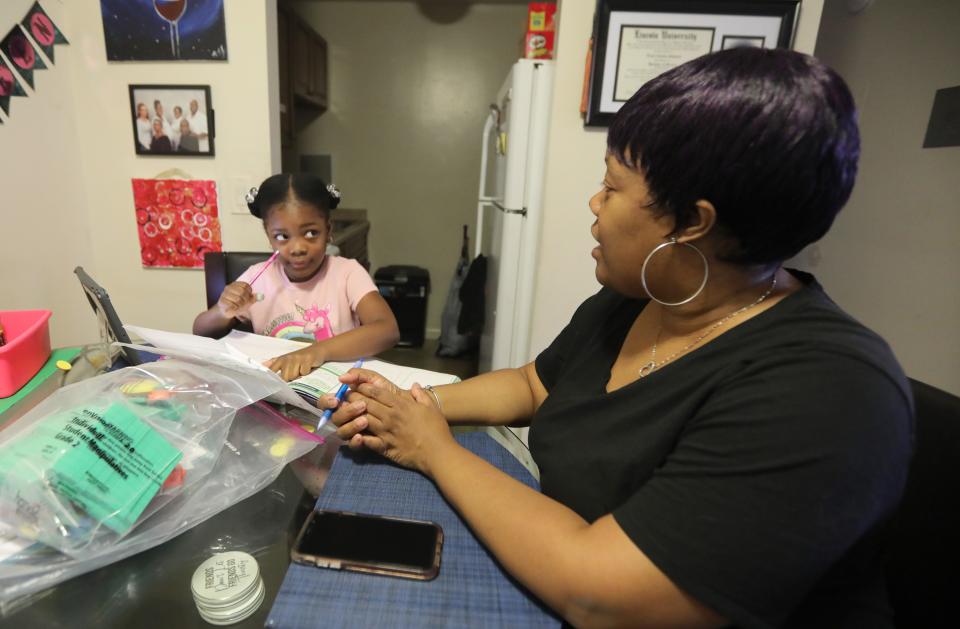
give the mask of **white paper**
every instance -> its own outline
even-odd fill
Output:
[[[230,344],[251,358],[263,361],[307,347],[310,343],[294,341],[234,330],[220,341]]]
[[[319,418],[323,411],[306,401],[275,373],[264,367],[258,359],[247,355],[236,348],[234,344],[195,335],[170,332],[129,325],[124,325],[125,329],[150,343],[153,347],[134,346],[135,349],[156,353],[195,363],[213,362],[224,367],[259,372],[264,377],[286,384],[277,394],[270,396],[269,400],[299,408]]]
[[[198,363],[209,362],[246,371],[252,370],[262,372],[264,377],[282,381],[279,376],[262,365],[262,361],[304,348],[310,344],[237,331],[233,331],[222,339],[216,340],[195,335],[170,332],[129,325],[125,325],[127,331],[143,339],[155,347],[132,346],[137,349]],[[323,412],[300,395],[298,391],[311,397],[335,393],[340,385],[339,377],[353,366],[353,362],[327,362],[309,374],[286,384],[279,393],[268,399],[302,409],[319,418]],[[409,389],[414,383],[436,386],[458,382],[459,378],[454,375],[403,366],[375,359],[364,361],[363,367],[381,374],[400,388]]]
[[[225,349],[220,341],[206,337],[151,329],[137,326],[125,325],[124,328],[129,332],[143,339],[154,347],[181,351],[197,357],[217,360],[223,357]]]
[[[459,378],[455,375],[398,365],[384,361],[374,359],[364,363],[363,368],[375,371],[401,388],[408,389],[415,383],[422,385],[430,385],[437,386],[459,382]]]

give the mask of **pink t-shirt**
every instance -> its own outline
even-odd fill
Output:
[[[237,318],[252,321],[254,331],[259,334],[300,341],[321,341],[359,326],[356,309],[362,298],[377,288],[367,271],[356,260],[335,256],[327,256],[319,272],[307,282],[294,283],[287,278],[281,264],[275,262],[256,281],[252,288],[255,294],[263,294],[263,300],[252,305],[247,313]],[[237,280],[249,283],[267,262],[250,266]]]

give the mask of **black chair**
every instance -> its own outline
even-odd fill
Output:
[[[960,555],[957,551],[960,537],[960,398],[928,385],[911,379],[916,409],[915,448],[904,497],[891,527],[887,551],[886,577],[897,628],[931,628],[960,626],[953,602],[960,593]]]
[[[204,267],[207,307],[209,308],[216,304],[226,285],[233,282],[251,265],[264,261],[270,257],[271,252],[207,252],[204,256]]]

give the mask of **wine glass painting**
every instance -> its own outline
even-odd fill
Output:
[[[224,9],[224,0],[100,0],[108,61],[223,61],[227,60]]]
[[[153,0],[155,11],[170,24],[170,30],[171,54],[176,58],[180,58],[180,43],[178,23],[185,11],[187,4],[187,0]]]

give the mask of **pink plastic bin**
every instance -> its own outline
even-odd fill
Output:
[[[3,328],[6,344],[0,347],[0,398],[8,397],[14,394],[36,374],[51,355],[51,348],[48,321],[52,314],[50,310],[32,310],[30,311],[0,311],[0,324]]]

